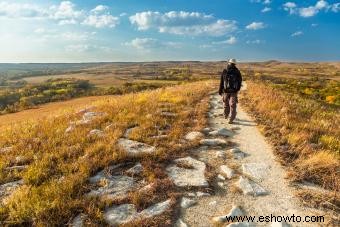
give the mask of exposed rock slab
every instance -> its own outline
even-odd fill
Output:
[[[175,224],[175,227],[188,227],[188,226],[182,219],[178,219]]]
[[[16,189],[23,184],[23,180],[19,180],[19,181],[10,182],[5,184],[0,185],[0,197],[8,196],[9,195]]]
[[[269,192],[262,187],[256,183],[246,178],[241,176],[238,182],[237,181],[237,186],[242,190],[243,194],[248,195],[256,196],[267,195],[268,193]]]
[[[86,215],[82,214],[77,215],[74,219],[73,219],[71,223],[71,227],[83,227],[84,225],[84,221],[86,217]]]
[[[90,131],[88,135],[89,136],[103,137],[105,135],[103,131],[98,129],[94,129]]]
[[[214,139],[202,139],[200,142],[201,145],[214,146],[225,145],[228,143],[223,139],[216,138]]]
[[[156,150],[156,148],[147,144],[136,141],[131,140],[122,138],[118,140],[118,145],[122,147],[128,154],[129,155],[134,155],[149,154],[154,153]]]
[[[209,135],[214,136],[225,136],[230,137],[234,135],[234,133],[232,131],[225,128],[222,128],[211,132],[209,132]]]
[[[141,219],[148,218],[162,214],[165,211],[170,207],[171,201],[170,199],[163,202],[161,202],[151,206],[144,210],[138,213],[134,205],[132,204],[124,204],[107,209],[104,214],[104,219],[111,225],[118,225],[127,223],[133,220],[141,218]]]
[[[185,139],[191,141],[197,140],[198,139],[204,137],[204,134],[200,132],[196,131],[192,131],[194,132],[190,132],[185,135]]]
[[[92,191],[88,193],[88,196],[92,197],[93,196],[98,196],[102,197],[103,196],[106,198],[115,198],[123,196],[126,196],[127,192],[129,192],[136,187],[136,183],[134,179],[131,177],[126,176],[122,175],[117,175],[119,176],[114,176],[102,178],[101,180],[104,181],[105,185],[104,186]]]
[[[185,168],[179,167],[176,165],[171,165],[166,168],[167,171],[169,176],[174,182],[176,186],[183,187],[192,186],[201,187],[205,187],[209,186],[204,174],[205,173],[206,165],[205,163],[190,157],[187,157],[183,158],[177,159],[173,162],[180,164],[180,163],[184,163],[186,165],[192,167],[190,168]]]
[[[7,153],[11,151],[12,151],[13,147],[9,146],[10,147],[6,147],[0,148],[0,153]]]
[[[256,179],[261,180],[265,178],[268,174],[268,170],[270,169],[270,166],[266,164],[262,163],[244,163],[246,164],[242,164],[242,171],[244,174]]]
[[[96,118],[102,116],[106,114],[102,112],[87,112],[83,114],[83,120],[86,121],[91,121]]]

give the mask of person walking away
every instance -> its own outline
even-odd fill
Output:
[[[242,77],[240,72],[236,66],[236,60],[234,59],[229,59],[228,64],[226,69],[224,69],[221,75],[219,90],[219,93],[222,97],[224,105],[224,115],[227,120],[230,114],[229,122],[227,123],[232,124],[235,118],[237,113],[236,111],[238,100],[238,93],[241,88],[242,84]]]

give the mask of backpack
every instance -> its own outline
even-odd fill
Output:
[[[240,82],[238,76],[233,69],[232,71],[231,69],[231,73],[230,71],[225,73],[223,76],[224,76],[224,90],[227,92],[235,92],[239,91],[240,87]]]

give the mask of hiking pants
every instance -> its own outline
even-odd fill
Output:
[[[225,116],[229,116],[229,114],[231,114],[230,119],[230,121],[233,121],[235,119],[236,115],[236,109],[238,100],[237,95],[237,93],[223,93],[223,94],[224,112]]]

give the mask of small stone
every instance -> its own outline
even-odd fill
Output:
[[[244,174],[256,179],[261,180],[262,180],[268,175],[268,171],[270,168],[270,166],[266,164],[262,163],[244,163],[246,164],[242,164],[242,170]]]
[[[237,126],[232,126],[230,129],[234,131],[240,130],[241,128]]]
[[[268,193],[266,190],[256,183],[246,178],[241,176],[238,182],[237,181],[237,186],[242,190],[243,194],[248,195],[256,196],[267,195]]]
[[[231,148],[233,149],[230,149],[227,151],[233,154],[242,152],[241,151],[239,148]]]
[[[225,181],[227,179],[225,177],[220,174],[218,174],[217,178],[220,180]]]
[[[105,135],[103,131],[98,129],[94,129],[90,131],[88,135],[89,136],[103,137]]]
[[[27,165],[24,165],[20,166],[13,166],[5,168],[7,171],[15,171],[13,170],[18,171],[22,171],[26,169],[27,169],[28,166]]]
[[[114,126],[114,124],[109,124],[109,125],[105,127],[104,131],[107,131],[113,128]]]
[[[215,155],[217,159],[218,158],[225,159],[226,157],[226,153],[223,151],[216,151]]]
[[[175,224],[175,227],[188,227],[188,225],[180,219],[178,219]]]
[[[141,173],[143,170],[143,165],[142,167],[141,163],[137,163],[136,165],[126,171],[126,173],[133,175],[137,175],[141,174]]]
[[[216,200],[209,203],[210,206],[214,206],[217,205],[217,201]]]
[[[196,196],[199,197],[212,196],[210,194],[205,192],[200,192],[200,191],[196,193]]]
[[[168,117],[176,117],[177,115],[177,114],[170,112],[163,112],[162,111],[161,116]]]
[[[198,139],[204,137],[204,134],[200,132],[196,131],[192,131],[194,132],[190,132],[185,135],[185,139],[191,141],[197,140]]]
[[[83,119],[85,121],[92,121],[94,118],[105,115],[105,113],[99,112],[86,112],[85,114],[84,112]]]
[[[222,165],[221,167],[220,165],[220,170],[221,174],[225,176],[229,179],[233,178],[235,175],[235,171],[227,166],[226,165]]]
[[[191,192],[186,194],[190,197],[195,197],[197,195],[195,193]]]
[[[234,135],[235,134],[231,131],[225,128],[221,128],[221,129],[216,130],[209,133],[209,135],[214,136],[225,136],[230,137]]]
[[[204,128],[203,130],[202,128],[202,133],[208,134],[211,130],[211,128]]]
[[[17,180],[19,181],[15,181],[0,185],[0,197],[7,196],[9,195],[16,189],[20,186],[23,185],[23,180]],[[0,202],[1,204],[1,199]]]
[[[185,209],[190,207],[196,204],[198,202],[195,200],[184,197],[181,199],[181,208],[184,208]]]
[[[69,126],[65,131],[65,133],[69,133],[75,130],[75,124],[74,126],[73,124]]]
[[[222,145],[226,145],[228,143],[224,140],[222,139],[218,139],[218,138],[216,139],[202,139],[200,142],[201,145],[214,146]]]
[[[225,186],[223,182],[219,182],[217,183],[219,187],[224,189]]]

